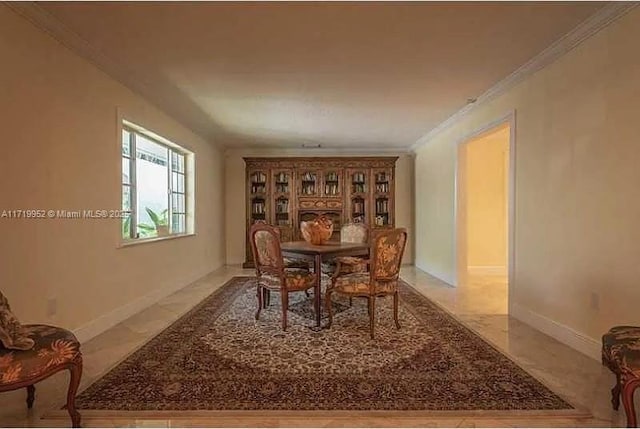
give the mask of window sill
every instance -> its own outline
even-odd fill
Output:
[[[191,237],[197,235],[194,233],[186,233],[182,234],[175,234],[161,237],[157,237],[141,239],[136,239],[122,242],[116,247],[121,248],[128,247],[150,243],[153,243],[162,241],[178,239],[187,237]]]

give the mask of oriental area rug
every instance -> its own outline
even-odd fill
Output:
[[[257,305],[254,277],[235,277],[91,385],[76,398],[79,410],[99,410],[123,412],[237,410],[275,410],[306,411],[310,410],[459,412],[492,411],[498,415],[510,412],[572,413],[577,410],[444,310],[401,280],[400,289],[400,330],[396,329],[392,315],[392,298],[383,298],[376,301],[376,339],[370,340],[366,300],[354,298],[351,307],[347,298],[335,296],[333,326],[316,332],[308,327],[313,324],[313,299],[300,292],[290,294],[288,330],[281,331],[281,304],[279,295],[272,293],[271,305],[262,311],[259,322],[254,317]]]

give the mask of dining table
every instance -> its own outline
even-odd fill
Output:
[[[323,261],[328,261],[329,259],[341,256],[368,256],[369,252],[369,245],[366,243],[354,243],[329,241],[319,245],[315,245],[305,241],[293,241],[280,243],[283,256],[285,257],[308,261],[313,263],[313,267],[316,274],[314,289],[315,325],[312,329],[317,330],[321,330],[321,280],[322,274],[321,269]]]

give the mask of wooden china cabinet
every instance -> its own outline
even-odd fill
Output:
[[[249,227],[258,220],[280,227],[282,241],[301,240],[300,222],[324,215],[330,217],[334,223],[334,233],[331,240],[340,241],[340,227],[347,222],[363,222],[373,229],[395,227],[395,163],[398,157],[289,157],[285,158],[244,158],[246,166],[246,252],[245,267],[252,267],[253,263],[248,238]]]

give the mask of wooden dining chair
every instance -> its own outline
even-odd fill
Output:
[[[327,328],[331,327],[333,320],[331,297],[334,292],[351,297],[366,297],[368,301],[370,324],[370,334],[372,339],[374,338],[375,324],[375,308],[376,298],[391,295],[393,296],[393,315],[397,329],[401,327],[398,318],[398,306],[399,302],[398,289],[399,274],[401,263],[407,240],[407,233],[405,228],[398,228],[381,231],[373,237],[370,250],[369,272],[359,272],[345,275],[340,274],[341,262],[337,260],[337,267],[325,294],[325,305],[329,318]]]
[[[257,321],[268,292],[273,291],[280,292],[282,305],[282,329],[286,331],[287,325],[288,293],[292,292],[303,291],[305,292],[314,287],[315,281],[315,273],[311,273],[308,269],[285,268],[280,242],[280,236],[276,227],[262,223],[255,223],[250,230],[250,241],[256,272],[258,307],[255,317]]]
[[[322,264],[322,272],[328,276],[350,274],[367,270],[367,258],[348,256],[343,256],[334,258]],[[369,236],[369,230],[366,224],[362,223],[347,223],[341,227],[340,237],[340,241],[344,243],[367,243]],[[336,273],[338,260],[340,263],[340,271]]]
[[[288,258],[284,257],[284,264],[285,268],[289,268],[304,269],[309,270],[309,263],[306,261],[292,258]],[[278,233],[280,240],[282,240],[282,233],[280,227],[274,226]],[[254,223],[267,224],[266,220],[258,220]]]

